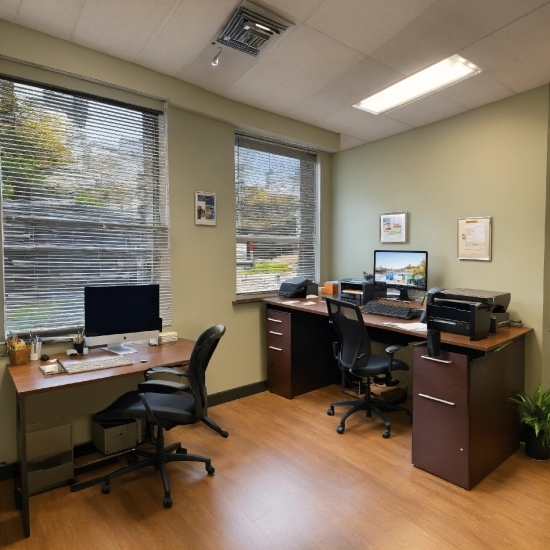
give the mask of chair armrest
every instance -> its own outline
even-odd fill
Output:
[[[139,383],[138,388],[140,392],[167,393],[174,393],[180,391],[185,391],[189,387],[185,384],[164,380],[151,379]]]
[[[180,377],[183,376],[188,377],[188,372],[180,370],[175,367],[153,367],[146,370],[144,373],[145,378],[147,378],[153,374],[166,374]],[[188,362],[181,365],[188,365]]]
[[[401,345],[389,345],[385,350],[388,354],[392,355],[400,349],[401,349],[407,346]]]

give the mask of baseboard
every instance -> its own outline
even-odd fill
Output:
[[[0,481],[7,479],[13,478],[14,476],[16,465],[15,463],[11,464],[7,464],[4,463],[0,464]]]
[[[215,406],[252,395],[263,392],[267,390],[267,380],[259,382],[213,394],[208,394],[208,403],[209,407]]]

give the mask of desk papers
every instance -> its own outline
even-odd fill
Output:
[[[383,325],[411,331],[416,332],[427,332],[427,325],[419,322],[415,323],[408,323],[388,322],[384,322]]]

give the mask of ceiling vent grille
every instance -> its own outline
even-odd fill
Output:
[[[238,50],[254,56],[258,56],[260,48],[269,38],[275,34],[281,34],[288,27],[282,24],[244,8],[240,7],[234,14],[220,35],[217,39],[218,43]]]

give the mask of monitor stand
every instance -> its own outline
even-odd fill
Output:
[[[409,296],[407,288],[402,288],[398,289],[391,289],[393,290],[387,289],[386,295],[386,299],[394,301],[403,302],[408,302],[412,300]]]
[[[102,349],[119,355],[135,353],[137,353],[137,350],[131,347],[127,346],[123,344],[114,344]]]

